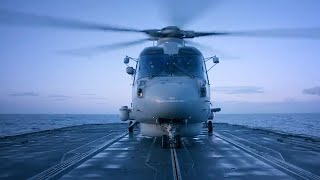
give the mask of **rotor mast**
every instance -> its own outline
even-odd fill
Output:
[[[185,44],[183,39],[176,38],[170,37],[165,37],[167,38],[162,38],[157,40],[157,45],[158,47],[162,47],[164,51],[164,54],[170,54],[168,55],[178,54],[180,47],[183,47]]]
[[[174,54],[178,54],[179,50],[179,48],[185,46],[185,43],[184,38],[185,34],[179,28],[175,26],[169,26],[162,29],[161,28],[161,32],[162,36],[158,37],[157,42],[157,46],[163,48],[165,54],[170,54],[170,55]]]

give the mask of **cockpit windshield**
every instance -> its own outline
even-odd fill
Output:
[[[150,77],[155,76],[165,76],[170,75],[170,66],[169,68],[170,63],[169,59],[170,59],[169,55],[163,55],[165,54],[160,55],[156,54],[158,55],[147,55],[141,56],[139,60],[138,73],[138,78],[140,78],[148,76]]]
[[[138,68],[137,73],[137,78],[147,77],[151,78],[157,76],[181,76],[200,77],[204,78],[205,76],[203,64],[203,57],[199,55],[192,55],[188,54],[180,55],[155,54],[154,54],[150,54],[148,55],[144,55],[140,56]]]
[[[173,63],[172,70],[172,74],[175,75],[186,75],[186,73],[195,77],[203,77],[204,73],[203,64],[203,59],[201,56],[197,55],[173,55],[172,58],[172,65]]]

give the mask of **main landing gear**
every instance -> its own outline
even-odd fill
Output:
[[[131,135],[133,132],[133,127],[134,129],[133,125],[134,127],[133,121],[130,121],[129,123],[128,130],[128,131]]]
[[[212,121],[208,121],[207,128],[208,126],[208,133],[212,133],[213,131],[213,125]]]

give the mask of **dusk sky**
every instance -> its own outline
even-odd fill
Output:
[[[131,104],[131,87],[132,79],[125,71],[126,66],[122,63],[125,56],[137,57],[144,47],[152,46],[152,42],[117,50],[96,53],[85,56],[70,56],[58,54],[57,51],[108,44],[144,38],[144,34],[104,32],[90,32],[49,28],[37,28],[6,26],[0,25],[0,113],[118,113],[119,106]],[[191,40],[213,49],[206,48],[201,49],[205,57],[216,55],[220,57],[220,63],[209,72],[212,99],[214,106],[222,108],[222,113],[289,113],[320,112],[320,31],[317,38],[302,39],[274,38],[220,37],[205,37]],[[180,1],[185,13],[192,11],[199,11],[198,16],[185,26],[186,30],[210,31],[215,30],[248,30],[278,28],[307,28],[320,27],[320,0],[260,0],[221,0],[212,2],[205,8]],[[147,0],[136,1],[112,0],[57,0],[53,1],[45,0],[0,0],[0,9],[90,21],[140,29],[162,28],[170,25],[170,17],[166,15],[169,3]]]

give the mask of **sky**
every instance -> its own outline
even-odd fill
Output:
[[[145,38],[144,34],[111,32],[90,32],[71,30],[6,26],[0,25],[0,113],[102,113],[118,113],[119,106],[131,104],[131,87],[132,79],[125,71],[126,66],[122,63],[125,56],[138,57],[139,53],[147,46],[152,46],[152,42],[117,50],[96,53],[85,56],[68,56],[57,53],[58,51],[120,42]],[[192,40],[208,48],[200,48],[205,57],[216,55],[220,58],[220,63],[209,72],[209,77],[211,85],[211,99],[214,105],[222,108],[222,113],[305,113],[320,112],[320,39],[309,39],[226,37],[204,37]],[[192,0],[190,5],[184,1],[176,2],[185,14],[182,18],[191,18],[187,13],[191,11],[198,11],[197,15],[183,27],[187,30],[209,31],[216,30],[225,30],[229,31],[276,28],[320,27],[320,1],[316,0],[260,0],[221,0],[200,3]],[[0,0],[0,9],[83,20],[142,29],[162,28],[171,24],[172,18],[168,13],[172,7],[170,1],[143,0],[139,1],[111,0],[57,0],[53,1],[45,0]]]

